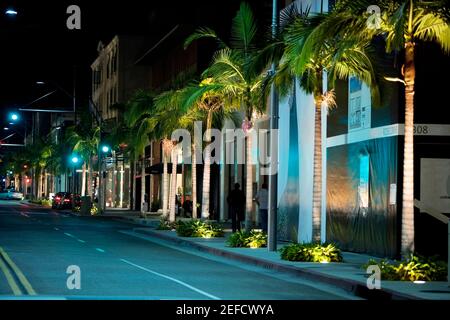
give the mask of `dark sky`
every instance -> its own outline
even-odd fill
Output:
[[[0,125],[0,134],[8,113],[16,108],[26,106],[32,101],[55,88],[48,85],[37,85],[36,81],[54,82],[71,93],[73,89],[73,69],[77,72],[77,97],[87,98],[90,93],[90,65],[95,59],[97,53],[96,48],[99,40],[107,42],[116,34],[140,34],[154,36],[155,40],[165,32],[169,30],[176,24],[205,25],[224,30],[229,28],[229,24],[238,9],[240,1],[235,0],[217,1],[189,0],[180,1],[122,0],[117,1],[95,0],[57,0],[41,0],[17,1],[2,0],[0,6]],[[71,108],[71,99],[60,90],[56,93],[32,106],[43,108]],[[268,25],[270,24],[271,0],[254,0],[249,2],[254,8],[258,19]],[[67,6],[77,4],[81,10],[81,30],[67,30],[66,21],[69,16],[66,12]],[[18,12],[18,16],[12,17],[5,15],[6,8],[12,8]]]

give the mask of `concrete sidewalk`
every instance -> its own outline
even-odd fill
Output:
[[[423,284],[416,284],[411,282],[395,281],[381,281],[381,290],[368,290],[367,285],[367,273],[360,267],[372,257],[366,255],[347,252],[343,252],[344,262],[323,264],[318,263],[294,262],[282,260],[279,252],[270,252],[265,248],[256,249],[244,248],[231,248],[226,245],[226,238],[232,233],[226,232],[225,237],[208,239],[178,237],[175,231],[159,230],[146,227],[133,228],[134,233],[157,238],[182,246],[187,246],[214,255],[282,272],[286,272],[290,274],[315,281],[323,282],[343,289],[361,298],[383,300],[414,300],[418,299],[437,300],[450,300],[450,288],[447,282],[431,282]],[[278,248],[283,247],[286,243],[279,243]],[[156,227],[155,221],[147,224]]]

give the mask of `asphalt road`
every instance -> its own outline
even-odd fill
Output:
[[[55,298],[108,299],[167,299],[171,300],[210,299],[242,300],[343,299],[352,297],[336,289],[272,271],[246,265],[201,253],[192,249],[178,248],[155,239],[143,239],[119,232],[132,229],[132,225],[105,218],[77,217],[13,201],[0,201],[0,248],[9,261],[0,260],[0,299],[38,297],[49,299]],[[68,266],[76,266],[80,271],[80,289],[67,287],[78,283],[74,279],[74,273],[67,273]]]

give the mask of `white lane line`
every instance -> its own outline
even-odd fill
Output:
[[[210,294],[204,291],[194,287],[180,280],[171,277],[151,270],[133,263],[124,259],[120,259],[121,261],[125,263],[133,266],[142,270],[153,274],[159,276],[177,283],[190,289],[205,296],[214,300],[220,300],[220,298]]]
[[[96,249],[99,253],[100,252],[104,253],[106,251],[100,248],[96,248],[95,251]]]
[[[74,236],[72,234],[68,233],[64,233],[65,235],[70,237],[74,238]]]
[[[30,218],[30,216],[25,213],[21,212],[20,215],[25,217]]]
[[[80,239],[77,239],[78,242],[85,243],[85,241]]]
[[[54,230],[59,231],[59,228],[55,227]]]

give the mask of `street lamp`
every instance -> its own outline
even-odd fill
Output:
[[[15,10],[10,8],[6,10],[5,13],[7,15],[11,16],[15,16],[19,13]]]
[[[106,146],[102,146],[102,151],[103,153],[107,153],[111,150],[110,149],[109,147],[105,145]]]
[[[72,156],[71,160],[73,164],[77,164],[79,162],[79,158],[76,156]]]
[[[18,121],[19,119],[19,115],[16,113],[11,113],[10,115],[10,119],[13,121]]]

